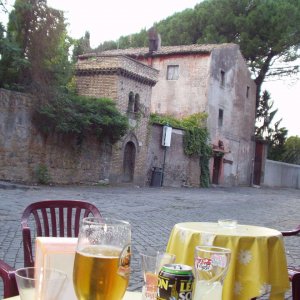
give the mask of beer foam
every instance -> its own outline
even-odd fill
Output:
[[[81,250],[78,250],[77,253],[79,253],[84,256],[91,257],[102,257],[109,258],[113,259],[118,258],[122,250],[121,248],[113,246],[101,245],[92,245],[86,247]]]

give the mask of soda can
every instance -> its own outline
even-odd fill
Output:
[[[180,264],[167,264],[162,267],[159,273],[158,277],[158,281],[157,300],[170,300],[168,299],[177,300],[192,300],[193,285],[194,277],[192,270],[192,267],[186,265]]]

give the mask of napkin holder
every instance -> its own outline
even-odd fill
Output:
[[[68,300],[77,299],[75,293],[73,286],[73,267],[77,242],[77,238],[53,237],[37,237],[36,239],[35,266],[39,268],[53,268],[58,269],[66,273],[68,277],[68,285],[66,293],[68,296]]]

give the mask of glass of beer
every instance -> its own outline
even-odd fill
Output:
[[[79,300],[88,300],[92,299],[99,300],[122,300],[128,285],[130,272],[131,248],[131,227],[128,222],[114,219],[98,219],[93,217],[89,217],[83,219],[79,234],[74,264],[73,279],[74,288],[76,295]]]

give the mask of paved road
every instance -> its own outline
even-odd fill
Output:
[[[142,278],[140,268],[139,252],[151,248],[158,250],[165,250],[171,229],[175,223],[189,221],[215,221],[221,218],[232,218],[237,219],[239,223],[271,227],[280,230],[290,229],[300,223],[299,213],[300,209],[300,190],[290,189],[273,189],[244,187],[228,188],[193,189],[189,188],[152,188],[118,187],[34,187],[14,186],[0,182],[0,220],[1,224],[0,239],[0,258],[15,267],[21,267],[23,263],[23,258],[20,225],[20,216],[25,206],[32,202],[44,199],[83,199],[94,203],[101,211],[104,216],[126,219],[132,224],[133,259],[132,264],[133,270],[130,281],[130,290],[140,290],[142,283]],[[293,265],[300,266],[300,237],[288,237],[285,242],[288,253],[288,262]]]

